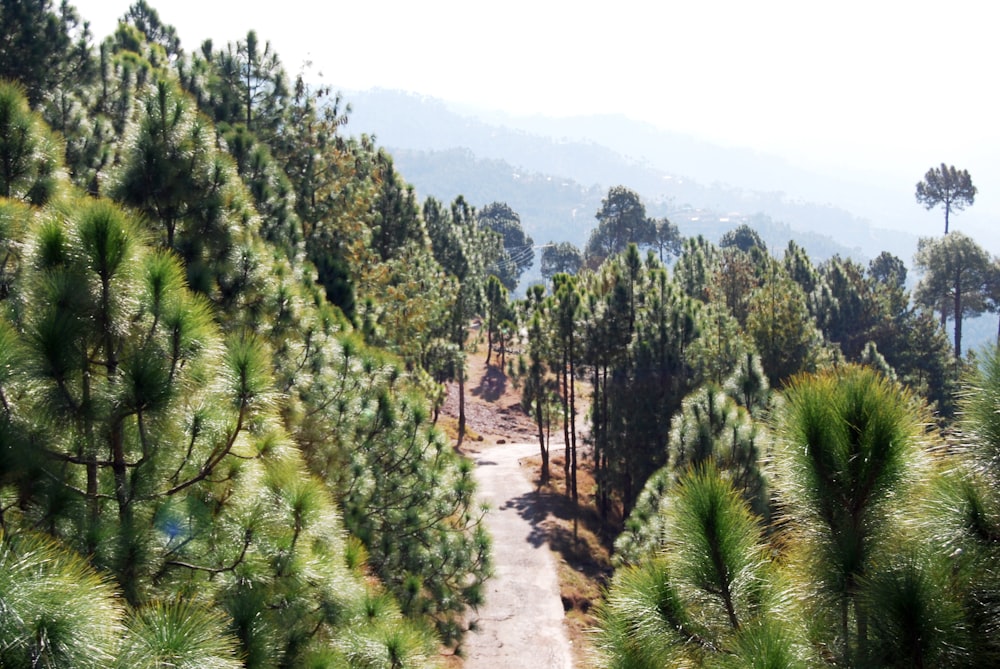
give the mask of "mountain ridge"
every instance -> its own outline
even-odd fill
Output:
[[[601,198],[593,199],[594,187],[603,195],[612,185],[625,185],[641,195],[651,215],[668,216],[680,226],[683,234],[722,234],[714,229],[691,225],[691,218],[737,221],[731,227],[763,215],[780,226],[787,225],[791,235],[807,237],[819,258],[838,253],[864,260],[888,249],[910,265],[917,241],[916,234],[874,226],[871,221],[833,203],[806,198],[804,185],[790,192],[776,188],[784,175],[803,172],[781,159],[751,150],[719,147],[697,139],[660,130],[647,123],[609,115],[555,119],[540,117],[512,117],[499,112],[480,112],[479,116],[436,98],[397,91],[378,89],[344,93],[352,105],[350,132],[372,134],[395,155],[400,172],[422,197],[430,195],[447,201],[460,193],[479,207],[502,196],[485,194],[483,203],[469,194],[482,188],[484,174],[478,170],[486,162],[495,173],[499,159],[515,174],[532,174],[564,188],[573,181],[592,211],[583,218],[567,219],[553,226],[556,231],[586,223],[591,227]],[[478,164],[464,157],[446,180],[442,152],[456,158],[455,149],[468,149]],[[588,137],[595,125],[604,125],[604,141],[616,133],[621,139],[617,148]],[[762,174],[752,188],[732,182],[753,168]],[[674,146],[680,169],[665,169],[663,153]],[[659,158],[637,154],[643,143],[659,151]],[[530,234],[538,234],[517,203],[507,202],[521,213]],[[564,239],[578,244],[586,235],[561,233]],[[710,182],[712,166],[730,166],[717,171],[718,178]],[[818,238],[829,237],[824,250]],[[541,221],[542,231],[554,224]],[[793,185],[806,181],[787,178]]]

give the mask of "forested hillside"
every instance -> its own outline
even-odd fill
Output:
[[[764,219],[735,219],[717,241],[687,231],[625,184],[597,192],[565,191],[586,231],[578,241],[535,239],[499,186],[469,195],[419,196],[388,152],[367,135],[352,135],[347,101],[302,73],[288,73],[262,33],[191,47],[143,0],[132,5],[113,34],[96,40],[70,5],[43,0],[0,0],[0,667],[437,667],[459,644],[490,575],[492,549],[463,444],[468,351],[483,345],[486,365],[516,385],[538,435],[541,486],[548,482],[550,435],[562,432],[564,492],[616,532],[616,574],[597,612],[594,663],[610,667],[711,666],[994,666],[1000,656],[1000,580],[996,571],[1000,500],[996,474],[1000,357],[993,348],[970,353],[962,323],[1000,308],[1000,264],[974,240],[958,231],[921,239],[912,265],[886,250],[864,263],[841,254],[813,257],[795,239],[775,244]],[[457,424],[438,421],[449,384],[458,388]],[[594,485],[577,485],[585,467]]]
[[[73,10],[42,1],[0,4],[0,259],[0,399],[0,562],[0,666],[422,666],[436,663],[438,644],[461,636],[463,610],[476,602],[491,559],[469,469],[431,419],[439,381],[457,373],[463,341],[454,333],[478,306],[482,255],[494,248],[471,223],[471,211],[442,208],[434,238],[449,238],[450,273],[435,258],[424,219],[387,155],[364,138],[347,138],[335,95],[288,75],[267,43],[252,32],[230,44],[183,51],[178,37],[145,2],[135,3],[114,34],[95,46]]]

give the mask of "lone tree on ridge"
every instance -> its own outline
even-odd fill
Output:
[[[958,171],[954,166],[946,166],[943,162],[940,167],[932,167],[925,175],[923,180],[916,185],[916,199],[918,203],[922,204],[929,210],[939,205],[944,205],[945,215],[945,235],[949,233],[949,215],[952,210],[961,211],[967,206],[973,204],[977,189],[972,183],[971,176],[967,170]]]

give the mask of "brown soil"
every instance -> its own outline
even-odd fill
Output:
[[[593,500],[594,484],[587,457],[579,457],[578,484],[581,506],[577,510],[565,493],[563,466],[563,439],[561,430],[551,438],[551,480],[547,486],[539,486],[540,454],[522,460],[527,476],[537,484],[531,507],[521,512],[530,516],[538,540],[546,542],[555,554],[567,629],[572,644],[575,667],[585,669],[592,666],[588,630],[593,628],[592,606],[598,601],[610,575],[610,549],[618,519],[605,522],[599,518]],[[466,415],[467,435],[459,450],[472,457],[490,445],[510,443],[537,443],[537,432],[533,423],[520,406],[520,391],[494,360],[488,368],[485,363],[485,352],[481,350],[470,355],[468,364],[469,378],[466,384]],[[458,407],[457,384],[451,384],[439,423],[451,436],[456,437]],[[578,431],[585,427],[585,408],[578,408]],[[450,658],[449,667],[461,667],[457,658]],[[579,404],[586,405],[585,391]]]
[[[465,402],[467,435],[463,447],[474,447],[474,442],[485,440],[493,443],[537,441],[537,433],[533,424],[520,405],[520,391],[494,361],[487,369],[484,353],[473,353],[469,358],[469,378],[466,382],[466,395]],[[454,436],[459,410],[458,383],[449,383],[447,397],[441,411],[446,430]]]

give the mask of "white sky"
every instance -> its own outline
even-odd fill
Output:
[[[185,50],[194,50],[209,36],[219,45],[243,38],[251,28],[275,47],[291,74],[308,58],[330,83],[345,89],[399,89],[518,114],[539,113],[556,116],[612,112],[722,143],[774,152],[802,164],[904,174],[910,189],[928,168],[943,161],[982,175],[992,170],[1000,140],[995,70],[1000,61],[1000,41],[995,34],[999,9],[981,0],[810,2],[806,0],[622,0],[598,3],[575,0],[507,0],[488,4],[474,0],[349,0],[342,2],[197,0],[150,0],[164,21],[177,27]],[[76,5],[99,39],[110,33],[129,0],[75,0]]]

